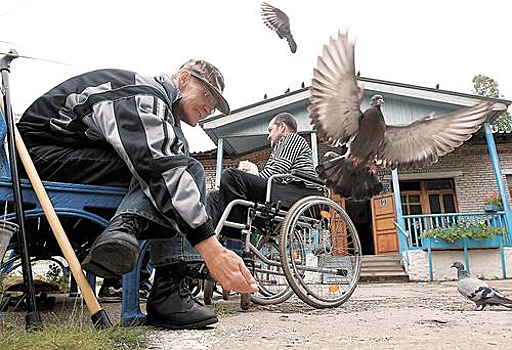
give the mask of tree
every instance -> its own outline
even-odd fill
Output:
[[[477,95],[490,97],[495,98],[503,98],[499,91],[499,84],[493,79],[487,76],[481,74],[477,74],[472,80],[474,88],[473,87],[472,93]],[[492,125],[495,130],[502,131],[512,131],[512,116],[507,112],[509,111],[505,111],[495,119]]]

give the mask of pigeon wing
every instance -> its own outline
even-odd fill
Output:
[[[290,28],[290,24],[288,16],[284,12],[273,6],[267,3],[262,3],[260,8],[261,10],[261,15],[266,26],[272,30],[276,31],[280,38],[286,37],[287,35],[291,34]]]
[[[358,86],[355,74],[354,49],[354,43],[349,41],[348,34],[338,33],[337,38],[331,37],[329,43],[324,45],[322,55],[318,57],[317,66],[313,72],[313,77],[310,89],[310,104],[308,108],[311,118],[311,123],[321,141],[334,145],[346,144],[357,133],[359,122],[361,116],[360,103],[364,95],[362,88]]]
[[[382,161],[383,166],[390,168],[396,168],[405,169],[422,167],[437,162],[439,157],[451,152],[458,147],[480,128],[493,106],[493,101],[482,101],[474,106],[458,110],[438,118],[427,116],[406,126],[387,126],[383,141],[377,153],[377,161]]]
[[[460,280],[457,285],[458,290],[460,294],[472,301],[478,303],[482,301],[484,293],[481,292],[488,289],[491,289],[489,285],[479,279],[471,277],[469,277]]]

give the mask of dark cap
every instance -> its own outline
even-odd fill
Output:
[[[180,70],[187,69],[191,75],[205,83],[214,95],[219,101],[216,107],[218,109],[223,113],[227,115],[230,113],[230,106],[222,95],[224,88],[224,79],[221,73],[217,68],[207,61],[195,59],[191,59],[183,64],[180,68]]]

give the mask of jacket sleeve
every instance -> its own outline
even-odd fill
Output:
[[[269,160],[262,171],[260,172],[260,176],[267,179],[271,176],[277,174],[283,174],[290,173],[292,166],[301,153],[308,147],[307,143],[304,138],[294,133],[291,133],[284,136],[276,145]]]
[[[214,234],[213,226],[207,215],[205,206],[201,201],[201,191],[191,172],[191,167],[202,166],[198,161],[180,153],[176,149],[175,144],[178,140],[173,126],[174,122],[172,115],[165,103],[159,98],[149,95],[138,95],[111,101],[104,101],[94,106],[92,118],[103,136],[116,150],[126,163],[132,173],[139,182],[143,191],[150,201],[166,219],[176,223],[181,231],[186,235],[191,244],[195,245]]]

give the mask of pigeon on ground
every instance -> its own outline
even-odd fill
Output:
[[[295,53],[297,49],[297,46],[290,29],[290,21],[288,17],[284,12],[273,6],[267,3],[261,3],[261,15],[266,26],[272,30],[274,30],[281,39],[285,38],[288,42],[291,52]]]
[[[332,146],[346,145],[348,149],[344,155],[318,167],[320,177],[326,180],[328,186],[342,197],[363,200],[381,192],[382,186],[376,174],[376,165],[381,164],[385,167],[393,169],[420,168],[436,162],[439,158],[457,148],[482,126],[493,105],[492,101],[484,100],[471,107],[458,110],[440,117],[426,116],[408,125],[400,126],[386,125],[381,108],[384,103],[383,95],[374,95],[370,101],[370,107],[363,113],[360,108],[364,95],[363,88],[358,86],[355,73],[354,50],[354,43],[349,41],[348,34],[339,33],[337,38],[331,38],[329,43],[323,47],[323,54],[318,57],[317,66],[314,70],[310,91],[310,103],[309,110],[313,127],[320,139]]]
[[[504,296],[486,283],[478,278],[472,277],[470,275],[465,269],[464,265],[460,262],[454,262],[451,267],[455,267],[458,271],[458,282],[457,286],[459,293],[476,304],[475,310],[483,310],[487,305],[504,306],[508,308],[512,308],[512,300]]]

